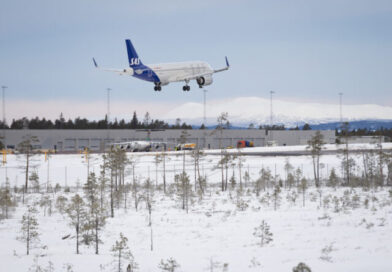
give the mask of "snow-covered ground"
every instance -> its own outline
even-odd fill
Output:
[[[51,261],[56,271],[65,271],[64,264],[71,263],[74,271],[115,271],[110,249],[121,232],[129,239],[129,246],[141,271],[159,271],[158,263],[172,257],[181,265],[178,271],[223,271],[226,263],[228,271],[289,271],[300,262],[304,262],[315,271],[392,271],[392,194],[388,188],[367,191],[359,188],[354,190],[343,188],[334,189],[323,187],[321,193],[313,187],[309,188],[305,196],[306,202],[303,208],[302,195],[295,189],[282,189],[280,205],[275,211],[270,191],[263,192],[258,196],[247,190],[240,196],[236,190],[221,192],[219,186],[209,186],[204,197],[194,196],[188,213],[181,209],[180,201],[177,196],[165,195],[161,192],[155,193],[152,215],[153,251],[150,250],[150,229],[148,225],[148,212],[143,202],[138,212],[134,210],[132,194],[128,196],[128,209],[121,208],[115,211],[115,218],[109,218],[103,232],[99,256],[95,255],[93,247],[80,246],[81,255],[76,255],[74,239],[60,239],[68,234],[74,235],[74,231],[68,224],[68,218],[55,210],[51,216],[44,216],[43,208],[39,208],[40,246],[46,245],[47,249],[33,248],[30,256],[26,256],[24,244],[16,239],[19,234],[21,217],[26,210],[26,205],[18,204],[10,219],[0,220],[0,251],[1,271],[27,271],[33,264],[35,255],[39,254],[38,263],[45,267]],[[84,155],[52,155],[48,163],[41,155],[34,158],[34,164],[43,187],[48,180],[51,185],[71,186],[82,185],[87,178],[87,164]],[[302,169],[305,177],[312,178],[312,165],[310,156],[280,157],[244,156],[242,174],[248,170],[255,181],[262,167],[270,169],[273,175],[285,176],[284,164],[288,161],[296,168]],[[135,162],[135,173],[141,182],[148,176],[155,182],[162,183],[162,162],[156,168],[154,153],[144,154],[129,154]],[[12,154],[7,157],[7,164],[0,169],[0,180],[3,187],[6,175],[12,185],[20,186],[24,183],[23,159]],[[220,185],[220,170],[213,168],[221,157],[210,155],[203,158],[201,165],[202,174],[206,174],[208,184]],[[273,234],[273,242],[261,247],[252,232],[263,220],[268,223]],[[174,174],[182,171],[182,153],[166,157],[167,181],[172,184]],[[325,179],[333,167],[340,173],[340,160],[337,155],[326,155],[321,157],[321,174]],[[102,161],[100,155],[91,155],[90,170],[99,173],[99,166]],[[193,160],[187,155],[186,167],[193,185]],[[30,194],[26,202],[31,204],[42,196],[38,194]],[[229,178],[234,173],[238,180],[238,166],[229,169]],[[61,194],[69,199],[75,194],[60,192],[55,197]],[[246,204],[243,210],[238,207],[238,201]],[[131,176],[127,175],[126,182],[131,182]],[[353,156],[360,164],[362,158]],[[126,172],[131,175],[131,167]],[[291,200],[296,195],[295,202]]]

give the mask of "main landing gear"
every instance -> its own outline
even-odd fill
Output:
[[[156,84],[154,87],[154,91],[161,91],[161,88],[160,84]]]
[[[188,85],[184,85],[183,87],[183,91],[190,91],[190,86]]]

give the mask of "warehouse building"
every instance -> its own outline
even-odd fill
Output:
[[[219,131],[215,130],[202,130],[198,129],[188,130],[175,129],[161,130],[122,130],[118,129],[104,130],[60,130],[56,129],[44,130],[16,130],[9,129],[3,130],[4,138],[4,142],[8,148],[15,148],[23,139],[27,135],[36,136],[39,142],[35,144],[35,148],[44,149],[54,149],[58,152],[74,152],[88,148],[93,151],[100,152],[104,151],[106,147],[114,143],[130,141],[142,141],[165,142],[168,148],[173,149],[177,144],[181,143],[181,139],[185,138],[187,143],[195,143],[201,148],[213,149],[221,147],[235,147],[238,141],[243,140],[252,141],[255,146],[280,145],[305,145],[317,131],[310,130],[306,131],[296,130],[289,131],[283,130],[270,131],[261,129],[232,129]],[[325,130],[320,133],[322,133],[326,143],[335,143],[335,130]]]

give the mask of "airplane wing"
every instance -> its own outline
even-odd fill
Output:
[[[114,72],[119,74],[120,75],[133,75],[134,72],[132,68],[122,69],[115,69],[101,68],[99,67],[95,59],[93,57],[94,66],[98,69],[105,71]]]
[[[204,73],[197,74],[190,76],[183,77],[185,76],[180,76],[176,78],[174,78],[176,79],[172,81],[174,82],[178,82],[194,80],[200,77],[204,76],[208,76],[208,75],[210,76],[214,73],[210,72],[206,72]]]
[[[226,67],[220,69],[214,70],[211,72],[207,72],[201,73],[186,77],[178,77],[174,80],[177,82],[186,81],[194,80],[200,77],[207,76],[212,76],[213,73],[216,73],[228,70],[230,67],[227,57],[225,57],[226,63]]]
[[[226,67],[220,69],[214,70],[214,73],[225,71],[229,69],[230,67],[227,57],[225,57],[226,63]]]

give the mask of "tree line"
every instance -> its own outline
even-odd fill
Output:
[[[176,120],[175,124],[170,125],[166,122],[161,120],[151,118],[148,112],[144,115],[144,118],[141,122],[138,118],[135,110],[132,118],[128,121],[123,119],[119,120],[116,118],[112,121],[108,120],[107,116],[103,119],[97,121],[95,120],[89,120],[85,118],[78,117],[73,120],[69,118],[67,121],[61,112],[60,117],[53,121],[49,119],[36,117],[30,119],[26,117],[18,119],[13,119],[11,125],[4,124],[1,120],[0,125],[0,129],[76,129],[192,129],[192,126],[187,124],[179,119]]]

